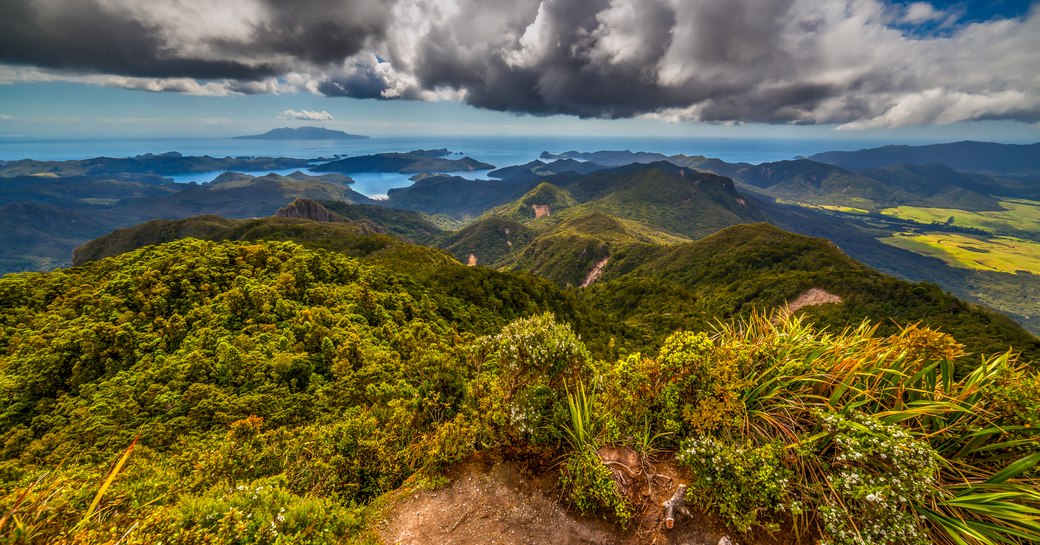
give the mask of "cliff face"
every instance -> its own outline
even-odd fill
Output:
[[[276,211],[275,217],[300,218],[321,222],[344,222],[348,220],[332,212],[316,201],[302,198],[297,198],[286,206]]]

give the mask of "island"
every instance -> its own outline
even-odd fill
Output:
[[[368,136],[350,134],[342,131],[310,126],[304,126],[296,128],[276,128],[262,134],[240,136],[232,137],[236,139],[271,140],[347,140],[368,139]]]
[[[427,172],[453,172],[495,169],[494,165],[475,160],[469,157],[454,159],[449,158],[452,154],[449,150],[443,149],[417,150],[404,153],[399,152],[377,153],[379,154],[350,157],[310,167],[313,172],[344,172],[348,173],[379,172],[416,173]]]

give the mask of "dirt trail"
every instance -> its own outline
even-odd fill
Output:
[[[648,465],[629,449],[600,449],[601,458],[615,471],[634,506],[636,517],[628,529],[622,529],[604,520],[580,516],[567,510],[560,502],[554,472],[532,475],[514,463],[479,456],[455,467],[449,474],[450,484],[438,490],[418,492],[398,502],[378,528],[381,540],[387,544],[413,545],[428,544],[463,545],[491,544],[508,545],[547,544],[553,545],[594,544],[626,545],[653,544],[717,545],[727,533],[715,519],[702,515],[678,518],[674,530],[664,530],[660,503],[671,496],[678,484],[674,466],[667,464]]]

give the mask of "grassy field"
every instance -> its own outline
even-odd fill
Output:
[[[907,206],[886,209],[880,212],[884,215],[925,224],[938,223],[948,223],[952,217],[952,225],[981,229],[993,233],[1012,231],[1027,231],[1036,232],[1040,231],[1040,202],[1021,199],[1007,199],[999,203],[1006,210],[998,211],[972,212],[958,209],[931,208]]]
[[[796,205],[803,207],[838,212],[853,214],[867,214],[871,211],[865,208],[860,208],[852,206],[845,206],[807,203],[803,202],[779,198],[775,198],[776,202],[780,204]],[[856,200],[863,201],[863,199],[850,199],[850,201]]]
[[[977,237],[951,233],[933,232],[924,233],[898,233],[891,237],[880,239],[884,243],[928,256],[936,257],[955,267],[1010,273],[1016,274],[1023,271],[1040,276],[1040,243],[1005,236],[989,237]]]

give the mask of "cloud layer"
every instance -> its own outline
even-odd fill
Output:
[[[703,122],[832,123],[848,129],[943,123],[981,119],[1040,121],[1040,9],[1035,5],[1022,17],[958,24],[957,15],[924,2],[891,4],[877,0],[254,0],[4,0],[0,14],[0,82],[64,79],[154,91],[218,94],[306,91],[324,95],[383,99],[460,100],[481,108],[538,115],[564,114],[610,118],[642,116]]]
[[[324,110],[319,112],[306,110],[294,110],[290,109],[279,112],[278,119],[287,120],[320,121],[329,121],[334,119],[330,113]]]

